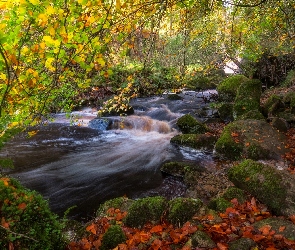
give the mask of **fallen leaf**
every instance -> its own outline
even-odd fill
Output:
[[[228,245],[224,243],[217,243],[217,246],[219,250],[227,250],[228,249]]]
[[[279,232],[283,232],[286,228],[286,226],[280,226],[279,228]]]
[[[96,234],[96,226],[93,222],[92,224],[86,227],[86,231],[88,231],[92,233],[92,234]]]
[[[163,231],[163,227],[161,225],[157,225],[153,227],[150,231],[151,233],[155,233],[162,232]]]
[[[20,210],[24,210],[26,207],[27,206],[26,203],[20,203],[18,206],[18,207]]]

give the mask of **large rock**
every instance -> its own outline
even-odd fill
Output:
[[[256,160],[261,159],[280,159],[281,155],[285,154],[289,150],[285,148],[286,144],[286,136],[275,129],[265,121],[261,120],[252,120],[239,120],[231,123],[226,126],[217,142],[216,141],[215,148],[216,154],[220,157],[234,160],[236,159],[247,158]]]
[[[280,171],[268,165],[263,164],[252,160],[246,160],[241,163],[229,169],[228,174],[229,179],[238,187],[248,192],[257,198],[262,202],[268,206],[274,213],[281,215],[289,216],[295,214],[295,206],[294,202],[295,198],[295,178],[291,175],[283,171]]]

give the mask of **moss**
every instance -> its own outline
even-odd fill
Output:
[[[183,134],[201,134],[207,132],[208,132],[208,128],[203,124],[198,121],[193,117],[189,114],[186,114],[178,119],[176,123],[180,130]]]
[[[111,225],[104,235],[103,235],[101,248],[99,249],[104,250],[114,249],[117,245],[126,241],[126,237],[122,229],[119,225]]]
[[[293,85],[295,82],[295,70],[290,70],[287,74],[286,78],[282,83],[281,85],[285,87],[289,87]]]
[[[56,215],[50,211],[48,203],[42,196],[35,192],[24,188],[19,182],[14,179],[0,176],[0,217],[2,219],[2,223],[8,223],[9,227],[9,230],[0,229],[0,249],[8,249],[11,243],[19,249],[64,249],[65,245],[65,240],[62,234],[63,225]],[[25,235],[28,237],[21,237],[21,235]],[[6,202],[1,202],[2,201],[8,201]]]
[[[202,248],[209,249],[216,247],[216,244],[214,242],[207,233],[204,232],[199,230],[192,236],[192,246],[196,248]]]
[[[96,213],[96,215],[97,217],[108,216],[107,212],[109,208],[119,209],[122,211],[127,211],[129,206],[132,204],[133,200],[129,199],[125,197],[118,197],[107,201],[100,205]]]
[[[191,219],[198,211],[201,207],[202,205],[202,201],[198,199],[184,198],[176,198],[172,200],[170,200],[168,206],[169,206],[168,211],[168,215],[167,217],[168,221],[177,226],[181,226],[187,221]]]
[[[202,134],[179,134],[181,135],[177,135],[172,138],[171,138],[170,142],[178,145],[190,147],[203,150],[212,150],[216,141],[217,140],[215,136]]]
[[[148,222],[154,223],[158,223],[164,211],[165,211],[167,202],[165,198],[158,196],[156,197],[150,197],[144,198],[134,201],[128,210],[128,213],[125,219],[125,223],[127,226],[134,227],[140,227],[147,223]]]
[[[215,198],[210,201],[208,205],[208,208],[212,209],[216,211],[222,212],[226,212],[225,211],[228,207],[232,207],[233,204],[229,201],[222,197],[217,197],[219,198]]]
[[[243,162],[229,169],[228,174],[229,179],[239,188],[245,190],[262,201],[264,203],[272,210],[277,213],[279,213],[282,205],[283,206],[286,196],[286,191],[283,186],[282,177],[277,173],[275,169],[261,163],[256,162],[252,160],[244,160]]]
[[[295,114],[295,92],[289,92],[284,96],[283,100],[284,104],[290,108],[290,112],[293,114]]]
[[[229,243],[229,250],[249,250],[255,247],[256,245],[255,241],[249,238],[241,238],[237,240]]]
[[[215,149],[218,154],[228,159],[234,160],[239,159],[241,158],[243,149],[242,145],[236,142],[232,136],[232,129],[236,128],[235,127],[232,123],[225,127],[220,137],[217,141],[215,145]]]
[[[185,83],[186,88],[196,90],[203,90],[214,89],[216,88],[216,84],[212,80],[212,78],[207,77],[203,76],[199,76],[194,78],[186,80]]]
[[[267,159],[270,154],[270,152],[264,148],[259,144],[254,142],[250,142],[252,143],[247,147],[246,148],[246,152],[247,158],[249,158],[253,160],[266,159]]]
[[[243,75],[234,75],[229,77],[224,80],[217,86],[217,90],[219,95],[219,100],[221,101],[230,102],[234,101],[235,97],[236,97],[237,91],[240,85],[244,82],[248,80],[248,78]]]
[[[230,187],[223,193],[222,197],[227,200],[230,201],[235,198],[237,199],[240,204],[245,202],[246,200],[246,196],[243,190],[240,189],[235,187]]]
[[[245,113],[237,119],[244,120],[250,119],[253,120],[265,120],[265,118],[262,113],[258,110],[254,109],[255,110],[251,110]]]

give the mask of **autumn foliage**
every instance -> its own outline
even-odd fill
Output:
[[[206,232],[216,244],[215,250],[224,250],[228,249],[231,242],[240,238],[248,238],[253,240],[257,245],[257,249],[273,250],[278,249],[295,249],[295,238],[291,239],[285,238],[282,234],[286,227],[282,226],[276,232],[270,225],[266,225],[259,228],[254,227],[254,223],[272,216],[263,205],[259,204],[254,198],[240,205],[236,199],[231,200],[233,206],[226,209],[226,212],[218,214],[223,221],[216,223],[214,216],[209,214],[202,216],[196,216],[179,228],[169,224],[163,217],[160,224],[155,225],[148,223],[143,228],[132,228],[124,226],[124,219],[127,213],[122,212],[118,209],[110,208],[107,213],[111,216],[94,219],[86,228],[88,235],[76,242],[72,242],[68,245],[68,249],[73,250],[100,249],[104,235],[108,229],[113,223],[121,226],[125,235],[127,240],[117,245],[116,249],[120,250],[135,249],[167,250],[174,249],[180,249],[184,250],[195,249],[202,249],[192,245],[191,237],[199,230]],[[295,224],[295,216],[288,218]]]

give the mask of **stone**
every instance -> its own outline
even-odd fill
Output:
[[[208,234],[203,231],[202,231],[198,230],[200,231],[195,232],[193,236],[192,237],[192,246],[195,247],[209,249],[216,247],[216,245],[213,240],[212,240]]]

